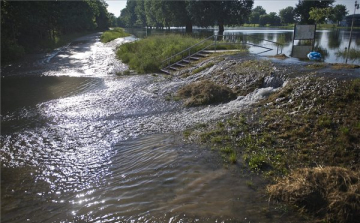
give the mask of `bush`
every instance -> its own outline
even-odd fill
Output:
[[[125,32],[124,29],[118,27],[113,29],[112,30],[106,31],[102,34],[100,38],[101,42],[106,43],[118,38],[130,36],[130,34]]]
[[[236,94],[232,92],[232,90],[226,86],[218,85],[210,81],[199,81],[201,82],[196,82],[188,85],[182,88],[178,92],[178,96],[188,99],[185,102],[185,106],[196,106],[212,104],[227,102],[236,98]]]

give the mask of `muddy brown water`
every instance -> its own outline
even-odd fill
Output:
[[[80,39],[67,46],[42,57],[4,68],[2,72],[1,175],[1,222],[280,222],[301,221],[290,212],[268,203],[268,199],[263,190],[264,181],[258,176],[243,168],[241,163],[226,169],[216,152],[200,146],[184,142],[181,137],[181,131],[189,127],[223,117],[248,104],[249,99],[240,98],[229,104],[227,109],[222,105],[198,108],[183,108],[180,102],[165,100],[166,92],[177,84],[161,75],[150,75],[118,77],[114,74],[128,67],[115,59],[114,50],[116,46],[134,39],[130,37],[103,44],[99,42],[99,34],[93,34]],[[260,188],[255,190],[251,185]]]

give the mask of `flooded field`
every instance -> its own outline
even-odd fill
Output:
[[[29,60],[6,67],[2,71],[1,176],[1,222],[280,222],[301,222],[298,218],[284,209],[270,205],[261,187],[265,182],[239,165],[228,169],[224,168],[215,151],[182,141],[181,131],[197,124],[213,121],[239,111],[275,89],[270,86],[224,105],[184,108],[180,102],[166,99],[167,94],[182,83],[170,79],[165,75],[139,75],[116,77],[116,73],[128,68],[115,58],[114,47],[135,38],[118,39],[106,44],[100,43],[98,33],[77,40],[69,45],[43,57]],[[259,189],[255,189],[250,185],[256,185]]]
[[[299,60],[308,60],[306,55],[311,49],[311,43],[305,43],[295,40],[293,45],[293,29],[257,28],[230,28],[225,30],[224,34],[225,38],[231,38],[232,35],[237,35],[241,41],[262,46],[260,47],[250,46],[250,52],[264,56],[272,56],[277,53],[282,53],[291,58],[293,63]],[[331,29],[327,30],[316,30],[314,49],[321,53],[324,62],[331,63],[345,63],[346,58],[338,52],[342,52],[348,47],[350,34],[350,30],[344,29]],[[140,37],[154,35],[164,35],[167,33],[184,33],[186,30],[176,28],[168,30],[156,30],[134,29],[128,29],[128,31]],[[217,33],[216,29],[194,29],[193,36],[206,37]],[[352,49],[360,50],[360,31],[354,30],[352,35],[351,48]],[[348,63],[355,64],[360,64],[360,58],[348,60]],[[261,47],[270,48],[270,51]]]

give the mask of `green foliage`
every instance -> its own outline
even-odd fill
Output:
[[[126,33],[124,30],[124,29],[118,27],[111,30],[107,31],[106,31],[102,34],[100,38],[101,42],[106,43],[118,38],[130,36],[130,34]]]
[[[213,1],[194,1],[182,0],[178,1],[156,0],[128,0],[126,8],[121,11],[120,20],[121,24],[127,27],[140,27],[149,26],[159,28],[159,27],[182,26],[186,26],[186,32],[192,32],[192,25],[196,25],[204,27],[216,25],[216,23],[223,29],[224,25],[237,25],[243,23],[247,15],[249,15],[254,1],[245,0]]]
[[[280,25],[280,17],[274,12],[272,12],[268,14],[261,15],[259,21],[260,26],[270,25],[271,26],[275,26]]]
[[[224,25],[236,25],[244,23],[245,19],[251,12],[253,1],[237,0],[230,0],[228,1],[189,1],[189,12],[193,19],[195,24],[203,27],[212,26],[216,24],[219,25],[219,33],[222,34],[224,30]]]
[[[168,57],[185,49],[201,41],[193,37],[170,34],[172,35],[160,36],[153,36],[134,42],[122,44],[117,51],[117,57],[123,61],[123,62],[128,64],[131,69],[135,70],[139,73],[144,73],[155,72],[160,69],[161,61]]]
[[[237,161],[237,156],[235,152],[234,152],[230,154],[229,157],[229,161],[231,164],[235,164]]]
[[[259,24],[260,22],[260,16],[265,15],[266,15],[266,11],[262,6],[258,6],[256,7],[252,10],[248,20],[249,23],[255,24]]]
[[[314,20],[317,24],[321,23],[325,23],[325,21],[331,14],[332,10],[329,6],[328,8],[311,8],[310,13],[309,11],[310,19]]]
[[[306,0],[302,1],[298,1],[300,2],[296,5],[294,12],[295,10],[295,15],[299,21],[303,24],[312,24],[315,22],[314,20],[310,18],[310,14],[311,8],[327,8],[332,5],[335,1],[335,0],[322,1],[320,0],[314,0],[308,1],[310,0]]]
[[[110,25],[109,14],[106,8],[106,2],[103,0],[83,0],[79,1],[1,1],[1,29],[2,51],[2,61],[10,61],[17,58],[25,53],[42,50],[55,46],[61,38],[61,36],[68,35],[74,33],[80,33],[97,29],[105,29]],[[4,43],[10,44],[5,47]]]
[[[281,21],[282,24],[290,24],[294,23],[295,19],[294,21],[295,15],[294,8],[290,6],[280,10],[279,13],[279,14]]]
[[[266,164],[266,155],[262,154],[256,154],[252,156],[248,159],[248,164],[251,170],[252,169],[258,171],[262,169]]]
[[[329,18],[330,18],[330,20],[337,23],[338,24],[348,13],[348,11],[345,5],[344,5],[339,4],[334,7],[333,6],[332,12]]]

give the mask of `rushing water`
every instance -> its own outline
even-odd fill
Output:
[[[43,57],[29,60],[6,67],[2,70],[1,183],[1,222],[224,222],[274,222],[295,220],[288,212],[279,211],[270,207],[263,193],[252,189],[249,184],[261,186],[263,181],[240,166],[225,169],[215,153],[206,148],[184,143],[178,133],[188,127],[220,118],[240,110],[275,89],[268,86],[224,105],[196,108],[183,108],[179,102],[166,100],[166,95],[182,83],[168,79],[162,75],[150,75],[118,77],[114,74],[127,67],[115,59],[114,49],[118,45],[135,39],[131,37],[114,40],[106,45],[99,42],[99,34],[94,34],[80,39]]]

